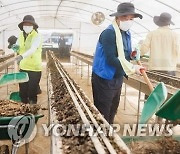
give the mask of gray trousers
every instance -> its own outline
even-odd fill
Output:
[[[107,80],[100,77],[94,73],[92,75],[92,86],[93,94],[94,104],[96,107],[108,122],[111,124],[113,123],[116,112],[119,105],[121,92],[121,89],[123,81],[123,76],[119,78],[116,78],[111,80]]]

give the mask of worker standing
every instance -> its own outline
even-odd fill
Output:
[[[17,37],[13,35],[9,37],[8,40],[8,44],[9,42],[8,48],[14,50],[12,51],[17,52],[19,49],[19,45],[16,44],[17,38]],[[41,94],[42,92],[42,91],[40,87],[40,85],[38,85],[37,94]]]
[[[129,62],[131,58],[131,36],[129,30],[133,23],[134,18],[138,17],[142,19],[142,14],[135,13],[135,9],[133,4],[128,2],[119,4],[117,8],[117,12],[110,15],[116,17],[112,24],[107,27],[100,35],[97,45],[93,61],[92,74],[92,85],[94,104],[100,112],[109,123],[113,123],[116,112],[119,105],[121,90],[122,85],[123,81],[123,77],[131,74],[136,73],[140,74],[140,69],[144,69],[143,67],[138,65],[134,65]]]
[[[20,83],[19,86],[21,101],[24,103],[36,104],[37,102],[37,90],[39,85],[40,77],[41,79],[42,56],[41,58],[42,50],[42,44],[41,35],[37,32],[38,27],[37,23],[35,21],[34,17],[30,15],[26,15],[23,19],[23,21],[17,26],[20,28],[21,32],[19,36],[16,45],[20,47],[19,48],[17,52],[20,56],[15,57],[19,64],[20,72],[27,72],[29,77],[29,81],[24,83]]]
[[[170,25],[174,25],[174,24],[171,19],[172,17],[169,13],[165,12],[164,12],[159,15],[161,16],[154,16],[153,20],[154,22],[158,27],[157,29],[148,33],[145,40],[144,40],[140,46],[141,55],[143,55],[149,51],[150,52],[148,69],[150,70],[154,70],[171,75],[175,76],[176,66],[177,66],[179,50],[179,46],[178,35],[170,29]]]

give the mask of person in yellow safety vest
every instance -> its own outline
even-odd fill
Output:
[[[21,32],[16,43],[18,47],[17,53],[20,55],[16,57],[16,59],[19,65],[20,71],[21,72],[27,72],[29,77],[29,81],[24,83],[20,83],[19,86],[19,91],[22,103],[26,103],[35,104],[37,103],[37,91],[39,83],[41,76],[41,69],[42,60],[41,56],[42,52],[42,44],[41,35],[37,32],[38,27],[37,23],[35,21],[34,17],[30,15],[26,15],[25,17],[24,15],[23,21],[17,26],[20,28]]]
[[[17,38],[17,37],[13,35],[9,37],[8,40],[8,44],[9,42],[8,48],[14,50],[12,51],[17,52],[19,49],[19,45],[16,44]],[[40,85],[38,85],[37,94],[41,94],[42,92],[42,91],[40,87]]]

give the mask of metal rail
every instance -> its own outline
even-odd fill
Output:
[[[69,85],[64,75],[58,66],[57,61],[55,61],[55,64],[59,73],[62,77],[66,86],[67,90],[68,88],[69,95],[70,93],[72,100],[73,98],[73,102],[76,107],[83,122],[83,123],[88,125],[89,127],[90,125],[90,123],[83,110],[82,110],[80,105],[77,100],[75,95]],[[97,136],[93,137],[94,136],[90,136],[91,139],[96,149],[99,154],[104,154],[106,153],[103,147],[103,146]],[[54,60],[56,59],[52,56]]]
[[[53,104],[53,100],[54,102],[52,95],[53,97],[53,90],[51,82],[51,77],[49,71],[50,70],[47,70],[48,74],[48,81],[47,79],[48,83],[47,82],[48,86],[48,92],[49,90],[48,95],[49,110],[49,114],[50,124],[58,124],[56,113],[56,111],[55,110],[51,108],[51,104]],[[53,135],[51,135],[51,154],[62,154],[63,152],[62,146],[62,142],[61,138],[57,137]]]
[[[180,88],[180,84],[176,84],[179,83],[180,83],[180,77],[176,76],[174,76],[163,73],[156,71],[147,71],[147,73],[150,77],[152,79],[163,82],[166,84],[170,85],[177,88]]]
[[[53,55],[51,53],[51,55],[54,60],[54,62],[58,71],[62,77],[67,88],[73,100],[73,102],[77,109],[81,118],[84,123],[85,124],[89,125],[93,123],[97,130],[99,126],[98,123],[91,112],[86,104],[80,95],[77,89],[69,77],[62,68],[62,67],[59,60]],[[98,153],[106,153],[106,151],[104,149],[104,144],[109,152],[110,153],[115,154],[117,153],[110,141],[105,135],[100,133],[98,135],[100,136],[96,137],[94,136],[92,137],[90,136],[93,143]],[[127,146],[118,135],[114,133],[114,141],[119,148],[124,150],[129,154],[130,152],[129,148]],[[106,126],[107,124],[110,128],[110,125],[106,123]],[[101,142],[103,141],[104,143],[102,144]],[[87,120],[90,119],[91,121]],[[88,116],[88,117],[86,116],[87,114]],[[98,138],[100,137],[101,139]],[[86,115],[85,113],[86,111]]]
[[[128,80],[124,78],[124,82],[128,85],[138,90],[140,90],[140,86],[141,88],[141,92],[142,92],[147,95],[151,94],[150,93],[150,91],[147,85],[144,81],[143,78],[138,75],[134,74],[136,75],[132,75],[128,77]],[[73,56],[88,64],[88,65],[92,65],[93,61],[93,56],[89,55],[87,55],[83,53],[72,51],[71,54],[71,56]],[[168,98],[172,96],[179,88],[175,87],[171,85],[167,85],[166,83],[166,86],[168,90]],[[154,87],[158,84],[159,81],[157,81],[153,79],[150,78],[151,81]],[[144,65],[147,65],[147,63],[143,62]],[[173,80],[177,81],[177,77]],[[172,80],[174,79],[172,78],[171,78]],[[180,81],[179,79],[178,83]]]
[[[71,80],[67,74],[65,73],[63,69],[60,70],[64,73],[65,76],[68,80],[70,84],[75,92],[75,93],[82,104],[85,110],[88,114],[91,120],[96,128],[97,130],[100,126],[99,127],[98,123],[95,118],[94,118],[92,113],[89,109],[85,102],[84,101],[81,97],[78,91],[74,85],[71,81]],[[111,154],[116,154],[116,152],[110,142],[108,138],[102,134],[99,134],[102,139],[104,142],[107,148]],[[129,150],[127,146],[124,144],[119,147],[127,150],[125,151],[128,151]],[[59,62],[56,64],[60,66],[58,67],[62,67],[60,64],[60,62],[56,57],[57,62],[58,60]],[[108,125],[109,127],[111,126],[109,125]],[[119,139],[121,140],[120,137]]]
[[[0,72],[8,68],[9,66],[14,64],[15,60],[15,58],[13,57],[9,57],[9,58],[0,63]]]

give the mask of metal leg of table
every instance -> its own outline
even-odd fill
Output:
[[[80,75],[81,73],[81,80],[83,76],[83,62],[81,60],[80,68],[81,66],[80,71],[81,69]]]
[[[25,154],[29,154],[29,150],[28,152],[29,147],[29,143],[26,143],[25,146]]]
[[[139,118],[140,108],[141,94],[141,82],[140,84],[138,96],[138,104],[137,117],[137,125],[139,122]]]
[[[124,111],[126,108],[126,99],[127,87],[125,83],[124,84]]]
[[[12,149],[11,154],[17,154],[18,149],[19,147],[20,141],[18,141],[12,144]]]
[[[88,66],[87,79],[87,85],[89,85],[89,64],[86,66]]]

